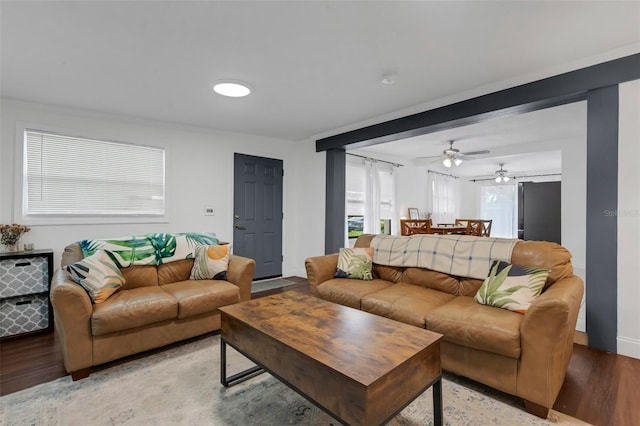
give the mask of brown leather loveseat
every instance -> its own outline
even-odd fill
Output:
[[[373,263],[373,280],[367,281],[334,277],[338,260],[338,253],[306,259],[306,269],[311,293],[321,298],[444,334],[441,346],[442,368],[524,399],[526,410],[546,419],[563,383],[572,352],[575,327],[584,289],[582,280],[573,274],[571,255],[566,249],[555,243],[532,241],[518,241],[513,248],[510,263],[550,270],[543,292],[533,302],[525,314],[477,303],[474,296],[482,284],[482,280],[455,276],[423,268],[390,266]],[[373,236],[364,234],[356,242],[355,247],[369,247]]]
[[[54,314],[55,328],[60,340],[65,368],[76,381],[90,374],[90,367],[220,329],[220,313],[218,308],[250,299],[252,280],[255,267],[254,259],[231,255],[228,263],[227,280],[189,280],[194,259],[185,259],[159,265],[135,265],[120,269],[126,281],[123,287],[102,303],[93,304],[87,292],[71,278],[65,267],[84,258],[78,242],[65,247],[61,268],[56,271],[52,280],[50,293]]]

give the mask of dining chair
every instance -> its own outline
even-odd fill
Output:
[[[406,219],[402,219],[400,222],[401,235],[428,234],[430,233],[431,225],[431,219],[422,219],[418,220]]]

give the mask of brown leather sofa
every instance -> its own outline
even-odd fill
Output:
[[[483,280],[453,276],[422,268],[373,265],[373,281],[364,281],[334,277],[338,259],[337,254],[308,258],[305,263],[311,293],[321,298],[438,332],[444,335],[441,345],[442,367],[452,373],[472,379],[504,392],[521,397],[530,413],[546,418],[556,399],[563,382],[572,352],[575,327],[584,289],[583,281],[572,273],[571,255],[566,249],[555,243],[532,241],[518,241],[513,249],[511,263],[550,269],[551,271],[542,294],[535,299],[525,315],[507,310],[475,303],[474,296]],[[373,235],[363,235],[357,239],[355,247],[369,247]]]
[[[61,262],[63,268],[57,270],[53,276],[50,293],[54,314],[55,328],[60,340],[65,368],[75,380],[89,376],[90,367],[220,329],[220,313],[218,308],[250,299],[255,262],[248,258],[231,255],[227,271],[228,281],[212,280],[189,280],[194,259],[186,259],[155,266],[130,266],[121,270],[126,281],[125,285],[105,301],[94,305],[85,290],[72,279],[64,267],[83,258],[82,249],[75,243],[66,247]]]

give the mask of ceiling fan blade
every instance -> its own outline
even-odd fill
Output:
[[[442,161],[442,156],[433,156],[429,157],[418,157],[413,160],[414,165],[418,166],[422,166],[431,164],[437,162]]]
[[[471,155],[479,155],[488,154],[491,152],[488,150],[479,150],[481,151],[476,151],[461,153],[461,154],[465,156],[465,157]]]

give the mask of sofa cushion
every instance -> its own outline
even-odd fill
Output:
[[[526,313],[531,303],[541,292],[549,274],[549,270],[540,268],[522,266],[499,261],[495,261],[488,276],[476,294],[475,299],[478,303],[489,305],[521,313],[522,314]]]
[[[460,284],[458,279],[450,275],[428,269],[415,267],[411,267],[405,269],[402,275],[401,281],[406,283],[418,285],[422,287],[434,289],[454,295],[459,295],[459,286]]]
[[[190,280],[202,280],[206,279],[227,280],[227,271],[230,254],[230,244],[224,245],[207,245],[209,246],[200,245],[195,248],[195,257],[190,275]]]
[[[366,280],[373,280],[372,269],[373,248],[368,247],[366,248],[340,248],[337,266],[337,270],[335,274],[335,278],[348,278]]]
[[[121,290],[102,303],[95,306],[91,318],[92,335],[97,336],[142,326],[166,320],[175,319],[178,313],[178,301],[160,287],[141,287],[128,290]]]
[[[157,266],[158,276],[158,284],[163,285],[181,281],[189,280],[194,260],[192,259],[185,259],[159,265]]]
[[[120,270],[126,281],[125,285],[123,285],[123,289],[129,289],[148,286],[158,286],[158,278],[157,267],[154,265],[135,265],[129,267],[123,268]]]
[[[545,284],[545,288],[563,278],[573,276],[573,267],[571,263],[571,253],[564,247],[556,243],[543,241],[519,241],[516,245],[512,254],[511,263],[547,269],[549,269],[550,273]]]
[[[456,297],[452,295],[439,291],[411,284],[403,283],[398,283],[381,290],[367,295],[363,297],[361,302],[362,310],[409,324],[424,328],[426,315],[437,307],[441,306]]]
[[[324,282],[318,286],[318,295],[322,298],[340,304],[358,309],[361,309],[361,299],[366,295],[381,290],[393,284],[384,280],[374,279],[369,281],[365,281],[341,278],[336,278]]]
[[[459,296],[449,302],[427,314],[426,319],[426,328],[444,335],[444,340],[461,345],[518,359],[521,353],[520,340],[520,325],[524,316],[515,312],[476,303],[473,297]]]
[[[236,286],[226,281],[216,280],[189,280],[165,285],[161,288],[172,295],[178,302],[178,318],[181,319],[192,317],[203,313],[210,312],[220,307],[240,302],[239,287]]]
[[[83,287],[90,297],[93,302],[97,304],[104,302],[124,284],[125,280],[118,267],[104,250],[98,250],[94,254],[66,267],[72,279]]]

